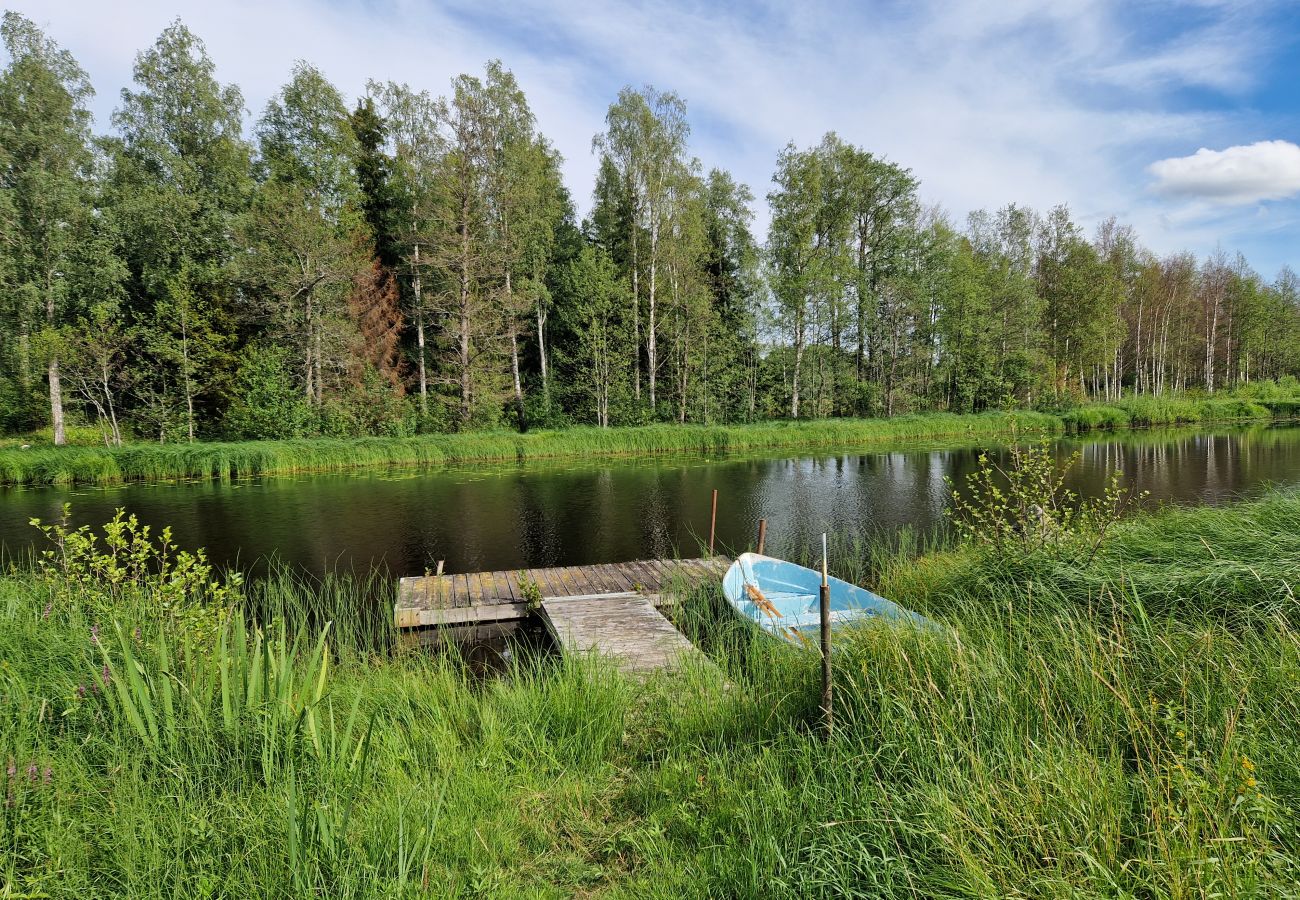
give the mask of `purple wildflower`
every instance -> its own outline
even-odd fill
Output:
[[[11,756],[8,761],[7,771],[7,775],[9,779],[15,778],[17,774],[17,768],[15,759]]]
[[[37,783],[39,776],[39,768],[35,762],[32,762],[27,769],[27,773],[28,779],[33,783]]]
[[[52,784],[53,778],[52,767],[46,765],[43,775],[43,782],[46,786]]]
[[[47,603],[43,610],[42,615],[42,619],[47,621],[50,616],[52,611],[52,603]]]
[[[96,624],[91,626],[90,633],[92,641],[96,644],[100,643],[99,630],[99,626]]]
[[[102,668],[101,673],[101,678],[104,686],[107,687],[110,683],[110,669],[107,663],[105,663]]]
[[[133,636],[135,641],[139,642],[142,638],[141,630],[138,626],[134,629]]]
[[[87,687],[83,684],[79,684],[76,689],[77,697],[80,699],[85,699],[87,692]]]

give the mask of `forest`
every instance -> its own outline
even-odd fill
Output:
[[[21,435],[45,429],[57,445],[76,427],[100,442],[407,435],[500,428],[742,422],[1022,408],[1061,410],[1084,401],[1215,391],[1300,374],[1300,282],[1291,270],[1261,276],[1238,254],[1153,254],[1131,228],[1111,219],[1087,234],[1063,205],[1043,212],[1012,204],[957,220],[924,200],[919,179],[903,165],[829,134],[814,146],[780,148],[766,195],[770,224],[765,240],[755,234],[755,191],[692,155],[686,101],[672,91],[625,86],[590,144],[600,166],[584,218],[515,76],[499,60],[457,78],[443,91],[372,80],[354,103],[307,61],[251,121],[238,86],[222,82],[200,38],[177,20],[139,55],[106,134],[97,134],[89,107],[94,89],[79,62],[29,20],[11,11],[3,19],[5,62],[0,84],[0,431]]]

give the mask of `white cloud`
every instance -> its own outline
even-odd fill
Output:
[[[1239,205],[1268,200],[1280,200],[1300,195],[1300,147],[1283,139],[1233,146],[1220,151],[1202,148],[1192,155],[1159,160],[1148,167],[1155,179],[1154,190],[1167,195],[1204,201],[1212,204]]]

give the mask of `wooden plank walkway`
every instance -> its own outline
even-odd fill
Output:
[[[636,675],[675,670],[692,657],[704,662],[704,655],[655,608],[652,596],[630,593],[588,596],[549,597],[542,601],[542,615],[565,655],[598,654],[609,658],[624,672]]]
[[[653,607],[668,602],[667,588],[674,584],[687,586],[708,580],[720,580],[731,561],[717,556],[710,559],[654,560],[609,564],[409,577],[401,579],[395,611],[396,625],[401,628],[484,623],[526,618],[531,611],[520,579],[536,583],[543,598],[625,594],[644,595]]]

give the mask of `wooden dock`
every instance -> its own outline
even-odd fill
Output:
[[[667,601],[662,592],[673,584],[687,586],[707,580],[719,580],[730,564],[729,559],[705,559],[632,561],[624,563],[408,577],[401,579],[395,617],[398,628],[469,624],[526,618],[532,610],[522,582],[536,584],[540,598],[633,593],[657,598],[652,601],[657,607]]]
[[[652,605],[655,597],[630,593],[546,598],[542,604],[542,613],[550,631],[566,655],[598,655],[608,657],[624,672],[639,674],[675,669],[692,656],[704,661],[703,654]]]
[[[722,558],[636,561],[626,563],[410,577],[401,579],[395,617],[399,630],[506,622],[538,613],[566,654],[598,653],[612,657],[623,670],[638,673],[674,668],[685,658],[700,652],[656,609],[670,602],[668,590],[720,579],[731,561]]]

